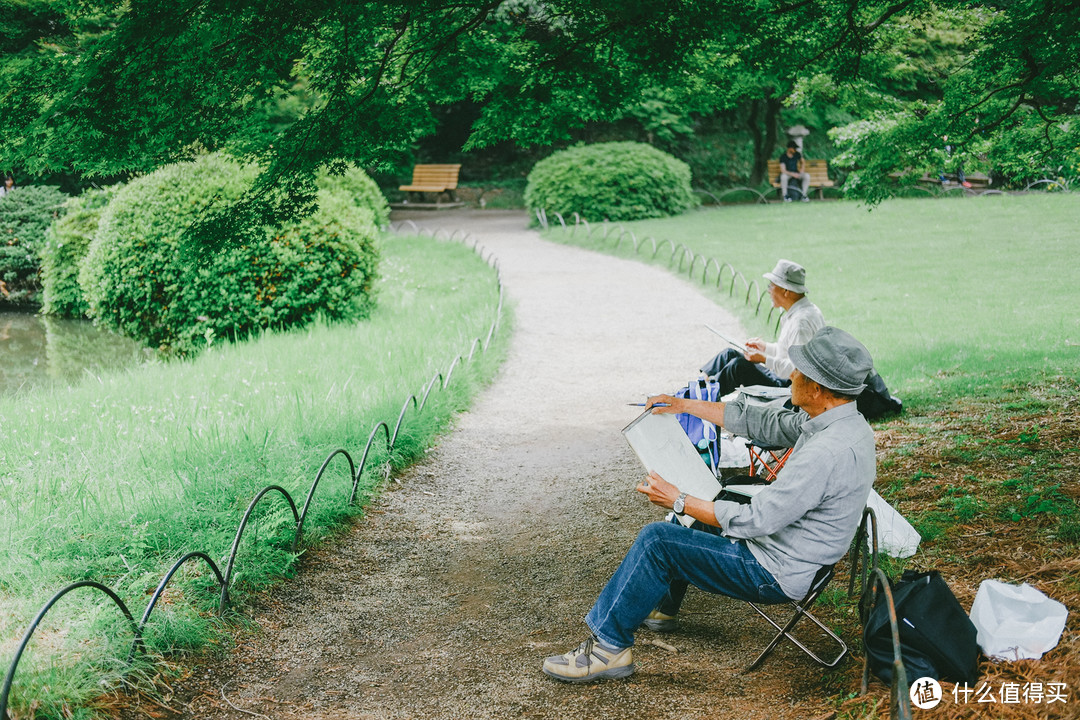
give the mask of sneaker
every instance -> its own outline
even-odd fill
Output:
[[[972,184],[966,180],[961,182],[961,185],[965,188],[972,188]]]
[[[662,613],[655,608],[642,623],[644,627],[655,632],[666,633],[675,631],[678,627],[678,620],[676,616]]]
[[[810,201],[808,197],[804,196],[803,198],[802,196],[801,202],[808,202]]]
[[[791,198],[787,197],[785,197],[784,200],[784,202],[792,202]]]
[[[610,651],[603,648],[591,637],[575,649],[565,654],[548,657],[543,664],[543,672],[549,676],[558,680],[573,683],[584,683],[606,678],[623,678],[632,675],[636,669],[632,660],[632,648],[627,647],[620,650]]]

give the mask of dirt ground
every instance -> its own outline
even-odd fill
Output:
[[[236,631],[236,647],[216,659],[193,661],[193,669],[157,702],[142,696],[124,717],[203,718],[512,718],[595,717],[676,718],[815,718],[829,713],[832,695],[851,693],[852,659],[840,673],[825,673],[786,643],[754,674],[739,674],[771,637],[770,628],[744,604],[690,590],[680,632],[661,638],[677,652],[647,643],[660,637],[642,630],[634,653],[639,672],[630,679],[575,687],[550,680],[539,670],[544,656],[569,650],[587,636],[582,618],[642,525],[663,515],[632,490],[643,472],[619,432],[638,412],[626,404],[683,385],[719,347],[702,322],[742,337],[738,322],[688,284],[657,268],[542,241],[519,212],[458,211],[410,215],[419,225],[466,229],[498,257],[506,293],[517,317],[508,359],[497,378],[423,462],[392,481],[386,492],[338,542],[302,557],[298,574],[250,608],[254,629]]]

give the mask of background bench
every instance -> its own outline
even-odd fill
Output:
[[[987,189],[990,185],[990,177],[982,173],[974,172],[969,174],[965,174],[966,181],[970,184],[972,189]],[[919,179],[919,182],[931,186],[939,186],[942,184],[940,178],[927,174]],[[958,177],[956,173],[945,172],[944,175],[947,183],[959,185]]]
[[[442,194],[446,194],[452,202],[457,202],[456,191],[461,164],[424,164],[414,166],[411,184],[399,186],[400,192],[421,193],[421,200],[424,193],[436,193],[436,204],[440,203]]]
[[[823,189],[827,187],[834,187],[834,182],[828,178],[828,162],[823,159],[805,159],[805,169],[811,176],[810,188],[818,188],[819,199],[823,199]],[[768,160],[768,174],[771,185],[779,191],[780,185],[779,179],[780,173],[780,163],[778,159]],[[789,185],[801,189],[801,181],[792,179]]]

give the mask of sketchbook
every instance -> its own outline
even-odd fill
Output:
[[[647,471],[653,471],[691,496],[710,500],[716,497],[722,489],[721,485],[681,427],[675,414],[654,414],[647,409],[621,431]],[[678,518],[683,525],[690,526],[695,520],[687,515],[682,515]]]
[[[791,397],[791,390],[790,386],[784,387],[776,387],[761,385],[751,385],[749,386],[740,386],[736,389],[742,394],[754,398],[765,400],[776,400],[782,398],[786,399]]]
[[[731,338],[705,323],[706,328],[718,336],[741,353],[745,355],[750,353],[744,344]]]

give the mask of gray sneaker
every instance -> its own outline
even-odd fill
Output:
[[[548,657],[543,664],[543,672],[557,680],[574,683],[584,683],[606,678],[623,678],[632,675],[636,669],[632,660],[632,649],[628,647],[614,652],[602,648],[591,637],[575,649],[565,654]]]
[[[655,608],[642,623],[644,627],[655,632],[668,633],[675,631],[678,627],[678,620],[676,616],[662,613]]]

